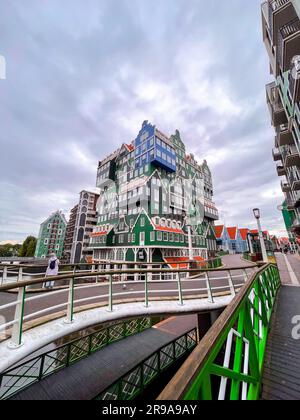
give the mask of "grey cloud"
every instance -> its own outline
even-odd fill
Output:
[[[264,94],[264,84],[269,80],[267,57],[261,40],[260,13],[260,1],[230,0],[230,8],[228,2],[195,0],[177,0],[154,2],[150,0],[72,0],[64,1],[12,0],[1,5],[0,26],[1,30],[0,53],[7,59],[7,81],[0,81],[1,160],[0,173],[0,240],[21,239],[29,233],[37,234],[39,222],[57,208],[68,209],[76,203],[78,191],[94,184],[97,162],[122,142],[132,140],[144,119],[150,120],[169,134],[180,128],[186,145],[202,159],[221,148],[227,156],[225,161],[213,159],[211,163],[215,186],[215,199],[220,209],[228,215],[233,214],[231,222],[246,225],[252,222],[251,215],[246,206],[260,205],[271,229],[282,229],[282,223],[275,206],[281,198],[262,199],[257,192],[276,185],[276,175],[271,156],[273,137]],[[140,90],[157,89],[153,97]],[[240,201],[234,199],[234,210],[231,205],[231,197],[239,197]],[[207,91],[200,91],[207,82],[209,87]],[[245,203],[252,194],[253,201]],[[236,106],[239,115],[233,114]]]

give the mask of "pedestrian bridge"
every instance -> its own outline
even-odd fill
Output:
[[[276,395],[276,385],[270,373],[271,369],[292,365],[296,368],[295,361],[290,361],[290,354],[298,354],[295,342],[286,339],[283,332],[287,325],[286,312],[292,314],[298,301],[292,289],[280,290],[281,283],[277,265],[266,264],[260,267],[254,265],[227,269],[181,270],[139,270],[139,281],[128,280],[135,274],[135,270],[98,272],[101,280],[90,281],[91,273],[75,273],[68,279],[69,285],[60,289],[59,282],[66,280],[66,275],[56,277],[57,289],[51,292],[26,293],[27,288],[36,284],[40,279],[3,286],[0,292],[14,297],[14,301],[1,306],[0,310],[7,311],[8,321],[1,327],[7,335],[0,345],[1,375],[0,399],[16,394],[16,399],[27,399],[38,395],[45,398],[51,394],[45,392],[51,382],[60,381],[65,382],[66,391],[74,388],[67,385],[75,375],[78,381],[94,370],[88,363],[94,363],[95,359],[90,358],[93,351],[103,347],[103,339],[109,345],[109,337],[118,340],[133,333],[139,333],[149,326],[147,320],[153,314],[166,314],[199,313],[220,309],[224,311],[197,346],[197,334],[195,330],[188,330],[170,342],[161,341],[162,346],[132,369],[105,387],[100,389],[99,376],[94,378],[94,384],[85,397],[89,399],[133,399],[154,381],[170,366],[183,358],[189,357],[159,396],[160,400],[189,399],[258,399]],[[110,332],[93,333],[77,342],[68,344],[57,350],[49,350],[30,359],[36,350],[51,342],[53,337],[62,338],[71,332],[78,331],[91,326],[113,324],[107,328]],[[299,395],[299,386],[282,392],[286,397]],[[13,305],[16,311],[10,320],[8,311]],[[39,305],[43,298],[49,307],[42,309]],[[72,365],[81,358],[81,370]],[[286,355],[281,345],[290,346],[289,351]],[[143,338],[141,343],[152,339],[149,334]],[[78,398],[85,399],[79,391]],[[58,296],[64,296],[61,302]],[[159,338],[155,336],[155,344]]]
[[[253,264],[226,270],[222,269],[151,269],[103,270],[95,272],[76,272],[59,275],[51,278],[55,283],[55,290],[49,291],[42,288],[45,277],[0,285],[1,300],[0,315],[4,321],[0,327],[2,338],[0,345],[0,372],[4,371],[44,346],[63,337],[91,326],[146,316],[183,314],[204,312],[226,308],[256,268]]]
[[[135,274],[135,270],[99,272],[99,278],[91,280],[91,273],[56,276],[56,289],[51,292],[27,292],[27,288],[34,286],[40,279],[2,286],[0,295],[11,296],[12,301],[1,306],[0,310],[8,317],[1,328],[7,334],[1,344],[0,399],[74,399],[127,400],[136,398],[152,386],[159,393],[158,400],[218,400],[293,399],[300,399],[299,374],[300,346],[299,338],[292,335],[293,321],[300,312],[300,287],[282,286],[278,267],[273,264],[265,264],[259,267],[254,265],[218,270],[140,270],[138,281],[129,280]],[[161,331],[151,328],[150,312],[159,314],[204,313],[222,307],[222,312],[204,337],[188,325],[184,327],[174,335],[165,336]],[[40,335],[40,331],[45,331],[55,322],[57,337],[62,337],[61,346],[53,348],[49,346],[42,351],[34,353],[38,346],[50,341]],[[69,328],[80,331],[82,321],[88,326],[99,324],[103,327],[75,340],[63,342]],[[177,372],[168,384],[164,382],[164,372],[173,367]],[[131,315],[122,313],[122,306],[130,310],[139,304],[140,310]],[[60,288],[59,284],[67,279],[68,285]],[[47,308],[40,306],[44,298]],[[105,317],[110,321],[108,325],[103,322]],[[116,360],[120,360],[120,365],[116,366]]]

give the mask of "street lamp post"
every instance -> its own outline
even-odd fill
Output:
[[[189,260],[192,261],[193,259],[193,250],[192,237],[191,226],[189,225],[187,225],[188,234],[188,238],[189,254]]]
[[[267,263],[268,262],[268,258],[264,240],[263,235],[262,228],[261,230],[260,215],[260,210],[256,208],[257,209],[253,209],[253,212],[255,217],[257,221],[258,231],[260,242],[262,252],[263,260],[263,261]]]

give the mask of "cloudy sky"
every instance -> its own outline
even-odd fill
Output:
[[[172,134],[178,127],[189,150],[200,159],[206,158],[213,172],[216,203],[227,225],[253,226],[252,208],[258,206],[262,209],[264,227],[284,234],[282,218],[276,207],[283,199],[271,154],[274,138],[265,99],[264,85],[271,80],[266,53],[262,42],[260,14],[260,0],[208,0],[21,0],[2,0],[0,7],[0,55],[5,57],[7,65],[7,79],[0,81],[0,240],[21,240],[29,234],[37,235],[40,222],[56,209],[68,210],[76,203],[79,190],[95,185],[97,162],[124,142],[130,142],[137,134],[143,121],[147,119],[167,134]]]

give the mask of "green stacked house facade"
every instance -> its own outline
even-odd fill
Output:
[[[49,216],[41,225],[40,227],[36,249],[35,256],[37,258],[48,258],[51,253],[55,253],[58,258],[60,258],[63,256],[64,248],[64,243],[67,223],[65,217],[61,211],[57,211]]]
[[[93,251],[93,261],[123,261],[151,263],[164,262],[171,266],[190,259],[203,260],[214,256],[216,251],[216,243],[213,226],[218,217],[218,211],[212,200],[213,194],[212,176],[206,161],[199,165],[193,154],[188,154],[178,131],[169,138],[154,126],[145,121],[136,139],[131,144],[124,144],[116,151],[99,163],[97,175],[97,187],[101,190],[97,208],[98,220],[90,239],[90,247]]]

